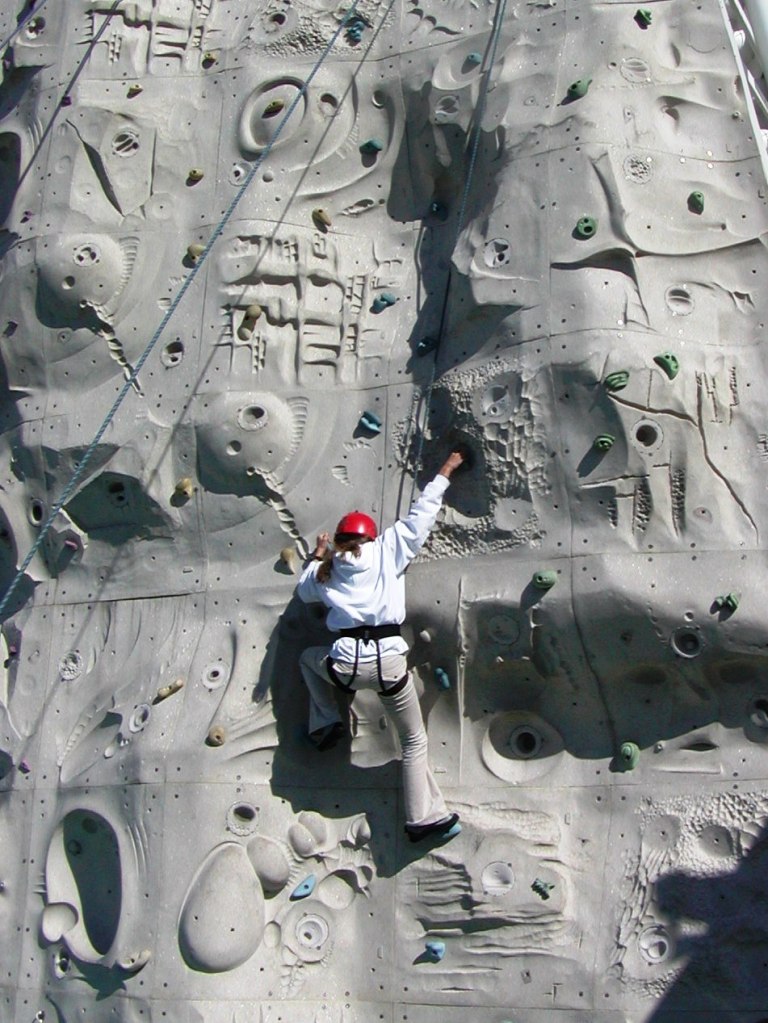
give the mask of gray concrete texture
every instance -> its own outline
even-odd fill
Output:
[[[765,393],[766,187],[756,131],[724,7],[713,0],[656,0],[646,8],[623,2],[359,2],[360,38],[346,26],[301,97],[301,89],[348,9],[318,0],[72,0],[25,5],[5,0],[0,13],[5,49],[0,90],[0,349],[3,397],[0,443],[0,582],[5,590],[186,277],[196,275],[18,586],[2,625],[0,709],[0,1022],[347,1023],[531,1023],[758,1023],[768,1018],[766,864],[768,709],[765,610],[768,430]],[[404,842],[397,747],[374,693],[354,698],[349,741],[322,755],[309,746],[298,653],[328,639],[322,612],[293,599],[296,574],[316,535],[355,506],[391,524],[459,441],[472,449],[473,467],[454,477],[440,521],[407,577],[412,668],[421,693],[434,771],[464,829],[450,844],[425,849]],[[201,266],[194,265],[295,98],[297,107]]]

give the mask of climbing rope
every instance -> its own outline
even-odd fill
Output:
[[[44,5],[45,0],[42,0],[39,8],[35,6],[34,0],[30,0],[29,10],[21,19],[6,39],[0,43],[0,51],[3,51],[15,38],[18,34],[29,22],[33,17],[39,13],[39,9]]]
[[[261,166],[270,154],[281,133],[340,35],[352,19],[359,0],[352,3],[277,126],[270,140],[249,171],[184,281],[161,321],[128,377],[94,437],[76,466],[75,471],[48,515],[32,547],[22,563],[0,603],[0,622],[12,596],[31,562],[40,549],[54,521],[74,492],[105,433],[126,396],[134,387],[140,372],[189,288],[196,278],[215,243],[222,233]]]
[[[507,5],[507,0],[499,0],[490,42],[489,55],[476,109],[475,126],[471,146],[469,163],[457,219],[454,248],[458,245],[459,239],[466,215],[472,181],[480,143],[482,120],[485,108],[492,69],[495,63],[498,41]],[[412,504],[415,492],[417,476],[420,468],[427,422],[434,387],[437,358],[444,333],[453,271],[452,263],[448,272],[436,342],[432,350],[434,354],[429,382],[422,394],[423,399],[420,403],[424,411],[424,423],[420,432],[413,473],[410,501]],[[416,419],[420,411],[417,406]]]

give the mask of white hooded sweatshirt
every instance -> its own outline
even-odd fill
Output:
[[[401,624],[405,618],[405,587],[404,572],[425,541],[442,505],[443,496],[449,484],[448,477],[439,475],[427,485],[406,516],[384,531],[375,541],[362,544],[358,559],[350,553],[334,554],[331,576],[327,583],[319,583],[315,577],[320,564],[316,560],[305,567],[297,586],[297,594],[305,603],[320,602],[329,607],[326,623],[331,632],[364,625]],[[358,641],[350,637],[339,637],[331,648],[331,657],[335,660],[354,662]],[[402,637],[387,637],[379,640],[379,654],[406,653],[408,646]],[[376,660],[376,643],[359,641],[358,658],[361,662]]]

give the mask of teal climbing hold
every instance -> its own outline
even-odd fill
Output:
[[[738,609],[740,601],[739,595],[733,592],[727,593],[729,594],[718,596],[715,600],[715,604],[718,609],[730,611],[732,613]]]
[[[544,900],[548,900],[550,897],[550,892],[555,888],[554,884],[545,881],[538,878],[536,878],[532,884],[531,889]]]
[[[289,897],[290,901],[297,901],[306,898],[311,895],[315,888],[316,884],[316,875],[310,874],[292,891]]]
[[[385,144],[378,138],[372,137],[361,144],[359,148],[362,153],[367,154],[374,154],[383,150]]]
[[[593,443],[594,448],[600,451],[606,451],[610,449],[615,442],[615,438],[609,434],[600,434],[595,439]]]
[[[375,298],[372,304],[372,311],[376,313],[381,312],[388,307],[394,305],[397,300],[396,296],[390,292],[383,292]]]
[[[608,392],[615,392],[621,390],[627,386],[629,379],[629,372],[624,370],[609,373],[603,380],[603,385]]]
[[[646,29],[649,27],[652,21],[652,12],[648,9],[637,9],[637,10],[633,18],[640,28]]]
[[[557,572],[553,570],[542,570],[534,573],[532,581],[535,588],[541,590],[548,590],[554,586],[557,581]]]
[[[482,54],[476,51],[474,51],[467,54],[466,59],[467,64],[471,66],[479,66],[482,62]]]
[[[597,219],[591,216],[583,216],[578,221],[575,228],[575,233],[578,238],[583,239],[589,239],[595,235],[597,228]]]
[[[374,412],[366,411],[361,415],[358,426],[372,433],[380,433],[382,428],[382,421]]]
[[[432,962],[439,962],[444,958],[446,950],[446,946],[443,941],[435,940],[425,942],[425,954]]]
[[[640,752],[638,745],[633,742],[628,741],[621,744],[619,752],[619,762],[624,770],[631,770],[635,768],[639,762]]]
[[[446,671],[440,667],[436,667],[434,670],[435,679],[439,687],[444,690],[447,690],[451,688],[451,684],[450,679]]]
[[[583,78],[572,83],[567,90],[567,95],[569,99],[573,100],[581,98],[586,95],[592,82],[592,78]]]
[[[705,205],[704,194],[700,191],[694,191],[689,194],[687,202],[688,208],[690,212],[700,215],[704,210],[704,203]]]
[[[670,380],[675,378],[679,371],[679,359],[672,353],[666,352],[655,356],[653,360],[665,373]]]

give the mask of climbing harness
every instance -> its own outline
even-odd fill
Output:
[[[341,636],[355,639],[355,654],[352,673],[348,682],[343,682],[334,669],[331,655],[326,660],[326,667],[329,677],[336,686],[348,694],[353,692],[353,686],[358,673],[360,646],[361,642],[367,643],[371,642],[375,643],[377,668],[380,695],[393,696],[400,692],[406,684],[408,679],[408,673],[386,688],[382,676],[382,666],[379,640],[391,637],[397,637],[401,635],[401,625],[394,623],[378,625],[365,625],[339,630]]]
[[[482,83],[475,118],[475,125],[471,147],[469,163],[457,219],[454,248],[458,243],[465,219],[480,141],[482,123],[490,80],[491,72],[495,63],[498,42],[508,0],[499,0],[490,42],[489,58]],[[422,399],[419,403],[425,411],[425,417],[428,416],[434,384],[437,359],[445,328],[453,271],[452,264],[449,268],[442,306],[439,326],[435,340],[425,351],[434,353],[430,377],[426,392],[422,391]],[[421,463],[426,424],[426,420],[420,432],[412,482],[410,500],[412,504],[415,491],[417,474]],[[417,405],[415,417],[418,421],[419,409]]]
[[[96,434],[78,463],[72,476],[44,522],[34,543],[0,602],[0,622],[12,596],[34,557],[40,549],[54,521],[74,492],[107,429],[127,395],[134,387],[140,372],[189,288],[199,273],[213,246],[223,232],[234,212],[264,161],[270,154],[279,137],[338,38],[354,15],[359,0],[354,0],[350,6],[277,126],[273,135],[249,171],[202,251],[184,280],[161,321],[122,387]]]

